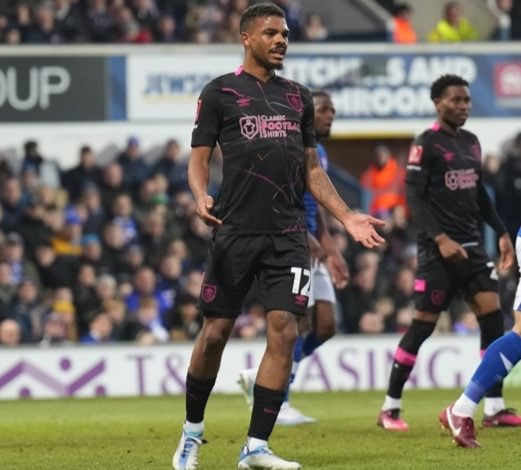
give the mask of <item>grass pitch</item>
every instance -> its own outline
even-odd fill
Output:
[[[459,395],[458,389],[405,392],[405,417],[412,429],[405,433],[387,433],[374,424],[383,398],[383,392],[350,392],[293,394],[292,403],[304,412],[319,419],[319,423],[295,427],[276,426],[270,442],[274,451],[285,458],[299,461],[305,470],[326,469],[330,470],[359,469],[473,469],[518,469],[521,429],[479,429],[478,438],[484,448],[478,450],[455,448],[448,435],[440,430],[437,421],[438,412]],[[184,400],[182,396],[119,399],[107,398],[88,399],[0,401],[0,470],[79,469],[169,469],[171,456],[179,438],[184,412]],[[235,470],[239,450],[244,441],[249,421],[249,412],[241,395],[216,395],[211,396],[207,411],[205,437],[208,441],[201,449],[200,470]],[[508,388],[506,392],[507,405],[521,408],[521,394],[519,389]]]

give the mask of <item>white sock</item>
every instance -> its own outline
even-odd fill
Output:
[[[457,401],[453,405],[452,411],[455,415],[463,417],[473,417],[474,414],[477,408],[478,404],[473,401],[464,394],[461,394]]]
[[[485,397],[484,402],[484,415],[491,416],[506,408],[503,397]]]
[[[391,396],[386,395],[384,402],[381,409],[383,411],[387,411],[393,409],[401,409],[402,399],[398,399],[390,397]]]
[[[268,444],[269,443],[265,440],[255,438],[251,437],[248,437],[247,444],[249,451],[252,451],[260,447],[267,446]]]
[[[198,422],[200,423],[194,423],[187,421],[185,421],[183,428],[185,432],[192,433],[202,433],[204,429],[204,421]]]

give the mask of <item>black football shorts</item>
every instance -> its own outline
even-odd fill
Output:
[[[498,292],[498,274],[494,263],[481,246],[471,246],[465,247],[468,254],[468,259],[458,262],[449,262],[442,258],[436,245],[425,245],[421,244],[418,248],[418,266],[415,283],[415,309],[435,313],[439,313],[445,310],[456,293],[462,291],[467,299],[473,297],[476,293],[486,291]]]
[[[234,318],[241,313],[243,301],[255,280],[258,296],[268,313],[271,310],[284,310],[300,315],[305,315],[308,301],[310,282],[310,260],[306,233],[297,232],[281,235],[266,234],[252,235],[230,234],[217,230],[210,245],[204,278],[199,300],[199,306],[206,316]]]

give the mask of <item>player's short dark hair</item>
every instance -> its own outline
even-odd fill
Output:
[[[468,87],[469,83],[461,77],[457,75],[450,74],[446,74],[441,76],[436,80],[432,83],[430,93],[431,100],[437,99],[441,97],[446,89],[451,86],[464,86]]]
[[[251,6],[244,10],[241,16],[240,25],[240,31],[241,33],[247,30],[248,28],[255,19],[268,16],[277,16],[285,19],[285,14],[283,10],[275,4],[269,3],[259,3]]]
[[[312,98],[319,97],[331,98],[331,95],[325,90],[321,89],[311,90]]]

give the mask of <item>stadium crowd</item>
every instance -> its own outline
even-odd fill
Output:
[[[0,0],[0,44],[55,44],[122,43],[140,44],[155,43],[216,43],[237,42],[240,13],[254,1],[248,0],[45,0],[38,1],[22,0]],[[491,37],[480,37],[464,16],[464,12],[457,2],[446,2],[441,17],[428,37],[427,41],[446,42],[498,39],[504,40],[521,38],[521,0],[476,0],[487,3],[498,19],[498,27]],[[321,41],[330,39],[328,25],[318,12],[304,9],[298,0],[272,0],[285,11],[292,41]],[[406,3],[393,0],[376,0],[394,19],[394,34],[389,38],[395,42],[416,43],[418,39],[413,27],[414,10]]]
[[[117,341],[134,341],[144,345],[193,339],[200,329],[202,318],[196,304],[202,281],[205,257],[211,230],[196,216],[194,201],[187,184],[185,156],[176,140],[168,140],[159,156],[152,158],[143,154],[138,137],[130,137],[123,149],[104,165],[97,164],[97,155],[89,145],[80,147],[77,165],[63,172],[53,160],[42,155],[35,140],[27,140],[19,159],[19,168],[0,155],[0,345],[75,343],[101,343]],[[403,158],[394,158],[384,145],[376,145],[374,161],[361,176],[361,183],[371,196],[369,210],[388,221],[385,229],[386,245],[383,249],[368,251],[351,242],[343,228],[330,221],[332,235],[350,267],[351,279],[348,287],[337,292],[339,332],[372,334],[401,332],[409,326],[413,315],[413,294],[416,259],[414,228],[410,226],[403,196],[403,185],[389,177],[392,172],[403,173]],[[506,148],[504,158],[488,154],[484,162],[484,178],[512,235],[521,222],[512,200],[519,200],[521,173],[521,132]],[[236,324],[233,336],[239,338],[263,337],[265,330],[263,307],[253,292]],[[474,317],[462,302],[456,303],[439,326],[440,330],[471,334],[479,330]],[[516,279],[503,272],[504,310],[507,320]],[[215,195],[219,186],[219,153],[215,155],[211,192]]]

